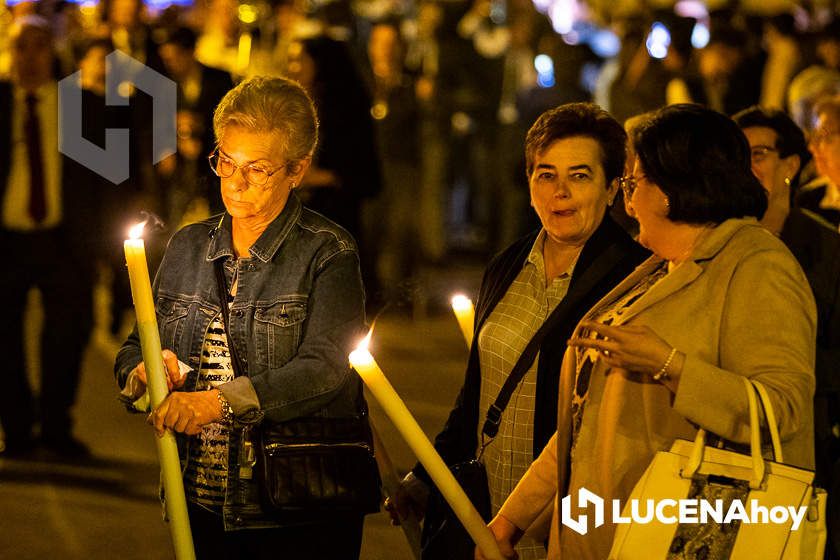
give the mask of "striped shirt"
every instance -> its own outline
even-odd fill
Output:
[[[228,426],[214,421],[204,426],[201,432],[190,440],[188,465],[184,475],[186,496],[190,501],[216,511],[220,512],[224,503],[227,479],[230,430]],[[196,391],[209,390],[219,385],[232,381],[234,377],[224,326],[220,315],[216,316],[209,326],[202,350],[202,359],[197,379]]]
[[[496,399],[504,383],[530,340],[546,319],[567,293],[574,265],[557,277],[547,287],[543,251],[546,234],[544,229],[537,237],[524,266],[481,328],[478,339],[481,374],[479,440],[487,409]],[[501,418],[498,435],[484,451],[482,459],[486,466],[493,513],[494,516],[533,461],[533,435],[538,356],[513,392],[510,401]],[[546,557],[545,545],[525,536],[515,548],[521,560],[538,560]]]

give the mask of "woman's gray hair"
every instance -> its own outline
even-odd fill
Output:
[[[319,124],[315,107],[311,98],[296,81],[281,77],[257,77],[246,79],[228,92],[221,101],[215,110],[213,118],[213,128],[217,145],[229,125],[240,126],[254,133],[275,133],[282,142],[282,148],[290,165],[287,172],[296,173],[296,163],[312,156],[317,145]]]

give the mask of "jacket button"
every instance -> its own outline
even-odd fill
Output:
[[[241,525],[242,523],[242,519],[240,516],[236,516],[235,518],[234,516],[233,523],[236,525]]]

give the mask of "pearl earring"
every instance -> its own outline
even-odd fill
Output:
[[[791,184],[791,180],[789,177],[785,177],[784,180],[784,182],[786,186],[790,186]]]
[[[296,184],[295,182],[291,182],[290,187],[291,191],[292,190],[296,188]]]

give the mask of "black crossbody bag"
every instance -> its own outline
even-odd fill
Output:
[[[337,418],[303,417],[277,423],[264,422],[250,431],[255,454],[253,467],[258,484],[263,509],[276,514],[307,517],[340,513],[370,513],[379,511],[381,499],[381,483],[373,452],[373,439],[367,416],[367,408],[360,390],[360,412],[358,416]],[[230,334],[227,286],[221,260],[216,260],[214,266],[221,302],[222,314],[234,376],[246,375]]]
[[[548,318],[531,339],[508,376],[495,401],[488,409],[482,429],[482,442],[477,458],[450,466],[451,471],[484,520],[490,522],[491,502],[485,465],[480,461],[483,451],[497,435],[503,412],[508,405],[513,392],[533,363],[548,329],[552,326]],[[468,560],[474,557],[475,544],[443,497],[436,488],[431,491],[424,520],[421,538],[422,560]]]

